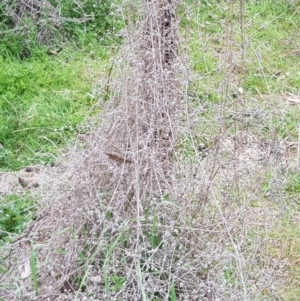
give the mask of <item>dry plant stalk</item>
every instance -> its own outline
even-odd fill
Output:
[[[41,0],[20,0],[13,3],[10,1],[4,1],[3,5],[3,9],[5,13],[10,19],[12,24],[19,32],[23,32],[28,35],[30,29],[28,24],[28,20],[37,26],[37,40],[41,43],[51,43],[55,36],[55,31],[59,31],[62,21],[57,10],[49,1]]]
[[[265,254],[268,237],[265,233],[264,222],[271,228],[276,222],[276,215],[262,209],[256,219],[254,211],[242,197],[249,200],[258,192],[260,183],[253,188],[251,184],[270,162],[278,162],[282,157],[270,151],[269,156],[265,156],[265,149],[248,133],[236,133],[235,139],[239,139],[239,152],[235,151],[236,143],[230,134],[225,133],[216,138],[204,159],[200,157],[190,124],[201,121],[200,117],[189,113],[191,106],[187,92],[188,71],[184,59],[178,55],[179,39],[175,11],[178,4],[176,0],[146,0],[138,3],[137,21],[133,28],[124,28],[124,45],[115,60],[114,80],[110,84],[112,99],[103,109],[97,129],[70,149],[57,171],[45,176],[41,198],[42,209],[37,220],[11,245],[2,250],[6,271],[1,277],[0,298],[7,300],[135,300],[168,300],[175,295],[177,300],[232,300],[274,300],[273,287],[278,282],[273,270],[282,278],[284,268],[272,257]],[[196,156],[189,158],[182,152],[187,140]],[[253,167],[245,158],[250,151],[257,161]],[[32,273],[32,256],[36,259],[35,273]],[[33,275],[37,277],[38,288],[34,284]],[[264,298],[266,289],[269,295]]]
[[[41,283],[39,293],[40,299],[51,298],[69,287],[73,292],[78,286],[72,278],[73,274],[78,274],[78,252],[91,243],[91,251],[100,260],[103,256],[103,248],[107,248],[126,225],[131,224],[130,229],[133,241],[128,242],[133,252],[138,254],[143,242],[143,231],[141,223],[145,218],[145,210],[153,210],[168,195],[172,194],[171,174],[172,170],[172,158],[178,133],[175,126],[179,121],[180,103],[178,71],[181,67],[177,55],[178,40],[177,33],[177,22],[175,16],[176,2],[172,1],[152,0],[143,4],[142,13],[146,18],[137,22],[140,28],[125,49],[130,46],[133,60],[124,61],[128,68],[126,76],[123,80],[123,89],[118,88],[118,92],[102,117],[103,123],[87,142],[84,158],[77,162],[68,183],[58,184],[58,198],[50,202],[45,210],[44,218],[35,224],[26,238],[16,241],[14,245],[15,251],[11,250],[7,257],[9,264],[9,273],[13,272],[10,262],[14,252],[19,252],[17,268],[24,271],[28,256],[35,243],[44,245],[38,251],[38,273]],[[20,289],[22,296],[31,296],[30,287],[33,287],[28,274],[22,281],[24,286]],[[137,291],[141,290],[135,271],[130,269]],[[95,242],[89,242],[91,234],[99,237]],[[57,251],[63,248],[67,252],[63,256]],[[82,238],[82,231],[88,231],[87,237]],[[101,245],[101,235],[108,236]],[[134,261],[136,266],[141,259],[137,257]],[[122,300],[132,300],[129,295]],[[86,253],[87,262],[90,254]],[[103,293],[101,288],[97,295]],[[15,298],[11,294],[11,301]],[[109,265],[106,272],[109,274]],[[108,297],[110,292],[105,291]],[[122,274],[129,272],[124,270]]]
[[[72,3],[73,9],[77,9],[82,12],[82,16],[77,18],[72,18],[62,17],[61,14],[60,1],[37,0],[19,0],[13,1],[7,0],[3,0],[1,4],[4,16],[7,16],[10,22],[11,30],[21,34],[25,36],[24,42],[30,42],[30,34],[32,30],[31,26],[35,27],[37,41],[41,44],[48,45],[56,45],[58,38],[65,37],[66,34],[62,24],[66,22],[79,24],[84,23],[92,19],[92,16],[83,12],[82,5],[82,1],[73,1]],[[21,54],[26,57],[29,54]]]

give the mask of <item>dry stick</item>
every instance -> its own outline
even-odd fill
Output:
[[[117,55],[120,49],[121,43],[118,46],[118,47],[114,57],[113,61],[109,69],[108,74],[107,82],[105,87],[105,91],[104,100],[107,101],[109,100],[109,86],[112,72],[115,62]]]
[[[298,140],[297,155],[297,167],[299,170],[299,164],[300,150],[300,123],[298,126]]]
[[[246,61],[246,52],[245,33],[244,19],[245,9],[245,0],[240,0],[240,22],[241,40],[241,57],[242,75],[242,79],[246,80],[245,79]],[[243,101],[243,105],[245,105],[246,101],[246,97],[245,93],[242,93]]]
[[[229,227],[221,207],[213,190],[212,188],[211,191],[215,204],[222,219],[223,223],[223,224],[228,235],[236,256],[235,258],[237,266],[237,270],[239,271],[239,275],[242,283],[243,292],[244,300],[248,300],[247,292],[246,287],[246,283],[243,272],[245,265],[245,259],[243,254],[239,246],[235,243],[230,227]]]
[[[244,0],[240,0],[240,26],[241,36],[242,42],[241,40],[242,56],[242,61],[244,65],[246,57],[245,54],[245,39],[244,22],[244,17],[245,5]]]

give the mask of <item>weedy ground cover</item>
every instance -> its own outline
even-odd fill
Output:
[[[34,215],[36,203],[30,195],[29,193],[26,193],[22,195],[14,194],[8,195],[5,197],[1,197],[0,210],[0,245],[2,245],[9,240],[11,234],[20,233],[23,229],[25,223],[30,221],[34,219]]]
[[[0,141],[0,169],[17,170],[31,163],[49,165],[53,163],[57,154],[57,149],[63,146],[76,131],[76,127],[83,119],[95,101],[92,89],[96,82],[105,76],[105,64],[110,52],[112,56],[120,38],[115,35],[122,28],[124,18],[120,18],[115,11],[115,6],[120,2],[108,0],[98,2],[86,1],[80,4],[75,1],[39,1],[33,0],[29,3],[3,1],[0,5]]]
[[[41,184],[44,190],[41,202],[50,214],[34,225],[30,234],[31,246],[21,246],[6,250],[11,255],[21,253],[16,268],[3,276],[6,282],[19,275],[18,268],[26,268],[26,260],[31,257],[31,279],[28,273],[20,280],[30,291],[19,290],[31,297],[35,293],[39,298],[53,297],[54,290],[68,300],[89,298],[90,300],[299,300],[299,172],[295,164],[299,109],[299,36],[298,20],[300,16],[297,1],[184,1],[177,14],[181,22],[179,52],[184,63],[175,66],[182,81],[178,92],[183,104],[181,113],[171,124],[172,134],[178,135],[176,146],[173,146],[172,171],[169,179],[153,147],[150,154],[144,152],[152,143],[157,146],[159,122],[138,110],[148,106],[142,102],[144,88],[159,112],[162,104],[160,102],[162,77],[153,71],[153,65],[163,74],[164,69],[154,60],[155,64],[148,66],[144,55],[149,41],[141,35],[136,40],[127,40],[115,62],[114,75],[116,78],[108,84],[99,85],[100,96],[110,87],[111,103],[102,116],[98,131],[78,141],[63,160],[64,170],[53,171],[53,175]],[[8,281],[1,285],[12,298],[16,298]],[[137,111],[142,131],[131,125]],[[149,82],[139,91],[136,87],[142,82]],[[153,173],[150,185],[146,178]],[[148,72],[143,73],[143,61]],[[173,116],[166,108],[160,119],[167,112]]]
[[[56,15],[52,9],[53,18],[49,20],[49,11],[40,11],[48,6],[46,1],[32,1],[31,6],[15,3],[4,2],[0,4],[0,156],[0,233],[1,246],[5,242],[12,241],[14,236],[22,231],[28,222],[32,220],[37,209],[35,189],[39,184],[31,179],[39,176],[39,168],[30,168],[31,172],[24,171],[26,167],[35,165],[44,166],[53,166],[61,150],[75,135],[85,133],[85,129],[78,127],[88,115],[92,117],[100,113],[95,90],[98,82],[107,78],[109,68],[106,64],[109,57],[113,56],[119,46],[119,38],[111,34],[122,27],[118,19],[109,14],[113,11],[112,1],[106,1],[100,5],[89,2],[79,6],[69,1],[56,3],[55,7],[60,13]],[[61,18],[70,18],[61,24]],[[52,26],[55,18],[58,26]],[[14,175],[13,171],[24,170]],[[94,14],[93,19],[85,16]]]
[[[201,146],[198,150],[202,156],[207,156],[206,148],[213,144],[217,133],[238,133],[246,130],[248,136],[254,135],[261,144],[273,141],[274,145],[279,142],[285,153],[290,158],[284,172],[279,173],[274,170],[271,162],[251,184],[253,190],[259,182],[263,190],[248,203],[249,207],[258,207],[263,211],[265,207],[269,207],[270,214],[275,208],[285,216],[279,219],[280,226],[272,233],[272,245],[279,241],[276,257],[290,261],[291,281],[283,297],[289,300],[299,300],[298,279],[299,272],[297,261],[300,252],[294,246],[292,253],[287,251],[286,246],[297,244],[300,229],[298,225],[299,215],[298,199],[299,195],[298,185],[299,173],[295,167],[296,148],[298,135],[298,125],[300,121],[299,98],[299,85],[300,75],[298,67],[300,63],[299,48],[299,2],[280,1],[275,4],[271,1],[241,1],[234,4],[212,2],[208,3],[192,3],[187,15],[183,15],[184,23],[189,27],[183,27],[182,34],[188,36],[190,41],[188,48],[191,68],[195,71],[201,70],[190,86],[194,105],[203,116],[195,127],[194,140]],[[245,198],[246,191],[240,193],[239,198]],[[232,149],[239,148],[240,140]],[[255,153],[255,149],[250,148],[248,152]],[[222,157],[224,165],[227,158]],[[268,156],[267,150],[263,156]]]
[[[108,50],[95,45],[94,50],[87,49],[81,50],[71,46],[66,46],[57,56],[50,56],[45,52],[38,56],[27,60],[21,60],[12,57],[8,58],[0,57],[0,91],[1,95],[0,102],[0,140],[1,144],[0,157],[0,165],[2,169],[11,170],[16,170],[31,164],[49,165],[54,162],[59,149],[76,133],[78,124],[82,122],[88,112],[96,101],[92,88],[101,77],[106,77],[104,69]]]

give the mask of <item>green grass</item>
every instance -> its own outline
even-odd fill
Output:
[[[298,135],[297,129],[300,122],[300,112],[298,106],[289,106],[284,107],[278,102],[286,102],[281,93],[291,93],[299,96],[300,78],[300,34],[299,18],[300,19],[299,1],[277,1],[275,5],[273,0],[255,1],[245,1],[244,26],[244,35],[246,55],[244,61],[240,52],[242,37],[240,26],[240,1],[230,3],[225,1],[207,1],[189,2],[187,13],[181,13],[182,29],[181,34],[188,37],[189,43],[182,48],[188,55],[190,68],[199,76],[189,83],[189,87],[195,109],[205,103],[206,108],[202,113],[200,109],[201,118],[199,124],[195,125],[195,133],[194,142],[200,145],[205,141],[205,145],[210,145],[222,126],[216,123],[216,114],[228,116],[236,108],[241,109],[244,100],[247,108],[251,107],[251,99],[255,99],[256,103],[263,111],[272,109],[268,120],[261,123],[261,127],[253,129],[253,134],[258,135],[263,140],[276,140],[297,141]],[[283,222],[283,226],[272,234],[275,241],[279,241],[278,253],[281,259],[287,259],[291,266],[289,272],[291,279],[290,283],[283,291],[284,300],[300,300],[299,279],[300,269],[299,265],[300,259],[299,239],[300,235],[299,216],[299,206],[295,205],[295,210],[289,211]],[[282,188],[290,206],[294,201],[298,202],[300,189],[299,182],[299,172],[289,175],[286,183]],[[262,202],[264,206],[270,206],[262,196],[269,191],[269,183],[273,175],[267,173],[263,183],[261,199],[257,202],[251,202],[252,207]],[[245,123],[244,119],[239,123],[225,119],[227,133],[232,133]],[[189,140],[183,142],[186,156],[193,156],[194,147]],[[233,69],[228,71],[224,62],[224,57],[230,58],[229,53],[232,57],[227,62]],[[230,279],[232,266],[224,272],[224,277]],[[236,97],[239,86],[243,88],[244,96]],[[223,106],[224,113],[215,110],[215,105]],[[227,80],[231,83],[224,94]]]
[[[298,222],[294,221],[287,213],[281,223],[276,230],[270,235],[277,243],[271,246],[269,252],[273,257],[287,260],[289,264],[288,270],[289,274],[289,282],[286,286],[282,288],[282,293],[284,297],[284,300],[291,301],[296,301],[300,299],[300,276],[300,264],[299,266],[300,258],[300,231]]]
[[[299,195],[300,191],[300,171],[289,176],[288,181],[285,187],[286,192],[292,195]]]
[[[260,92],[261,93],[278,93],[282,91],[294,91],[299,84],[300,80],[300,74],[298,66],[300,62],[300,57],[292,51],[296,49],[299,42],[299,29],[298,22],[300,15],[299,10],[292,11],[288,3],[283,1],[277,5],[273,5],[272,1],[262,1],[261,5],[248,6],[247,13],[251,20],[251,26],[247,27],[246,34],[250,37],[249,54],[248,73],[245,79],[244,85],[246,90],[252,93]]]
[[[300,42],[299,27],[300,11],[295,1],[278,1],[275,6],[273,1],[269,0],[259,1],[245,1],[244,18],[244,35],[246,56],[244,61],[240,52],[242,37],[240,26],[240,1],[230,3],[223,1],[187,1],[187,5],[179,11],[179,18],[181,22],[181,35],[187,38],[188,44],[182,45],[182,52],[187,53],[191,70],[197,75],[189,84],[189,88],[195,108],[204,103],[219,104],[236,103],[237,107],[252,97],[258,100],[260,107],[264,109],[269,105],[264,99],[273,96],[273,103],[280,101],[285,102],[282,98],[282,93],[290,92],[297,95],[300,84],[300,63],[299,46]],[[297,130],[300,117],[298,108],[291,107],[288,111],[274,115],[262,131],[265,137],[278,137],[293,140],[297,138]],[[220,127],[216,122],[216,111],[206,107],[204,112],[205,116],[195,131],[196,135],[207,140],[214,138]],[[237,122],[231,122],[227,117],[223,124],[231,132],[238,130]],[[244,93],[242,97],[238,91],[239,87],[243,88]],[[233,83],[226,86],[227,81]],[[250,101],[246,104],[249,108]]]
[[[107,51],[95,43],[93,53],[88,49],[82,50],[67,46],[58,56],[50,57],[45,53],[37,58],[32,58],[24,61],[14,58],[4,58],[0,56],[0,168],[6,170],[16,170],[30,164],[52,164],[58,151],[74,134],[77,125],[81,123],[89,110],[96,100],[91,94],[92,87],[100,78],[107,56]]]
[[[245,1],[244,20],[245,60],[243,60],[240,49],[242,38],[240,26],[240,2],[230,3],[223,1],[203,1],[199,2],[187,1],[189,5],[179,11],[179,18],[181,22],[181,34],[188,39],[189,43],[182,46],[182,52],[187,53],[189,66],[196,75],[189,83],[189,89],[195,109],[205,102],[204,117],[199,124],[195,126],[195,141],[205,139],[208,145],[220,130],[221,125],[216,123],[216,114],[224,117],[223,126],[231,133],[235,132],[245,126],[243,120],[239,123],[227,118],[228,112],[227,108],[217,113],[214,104],[225,105],[232,102],[240,110],[241,106],[246,100],[248,109],[252,103],[247,100],[253,97],[262,110],[269,110],[271,97],[273,104],[287,101],[282,97],[282,93],[291,93],[297,95],[300,84],[300,63],[299,46],[300,42],[299,27],[300,11],[297,7],[297,3],[291,4],[291,1],[278,1],[274,6],[274,1],[265,0],[263,1]],[[271,121],[265,123],[265,127],[259,130],[267,139],[276,137],[293,140],[297,139],[297,131],[300,115],[297,107],[290,107],[286,111],[278,112],[274,115],[270,115]],[[244,92],[242,96],[238,93],[240,86]],[[215,109],[210,110],[209,103]]]
[[[23,195],[12,194],[5,197],[0,197],[0,246],[4,243],[10,240],[10,235],[21,232],[24,228],[25,224],[34,218],[35,211],[36,207],[36,201],[28,193]]]
[[[300,83],[300,71],[298,67],[300,63],[300,56],[294,50],[299,49],[299,24],[300,12],[296,5],[289,5],[288,1],[279,1],[276,5],[270,0],[263,1],[246,1],[244,17],[246,21],[244,26],[246,45],[246,52],[245,71],[241,72],[238,65],[232,72],[240,79],[240,84],[248,95],[276,93],[283,91],[295,92]],[[183,29],[189,24],[188,30],[182,31],[182,35],[188,35],[190,40],[188,48],[191,69],[201,74],[201,80],[190,85],[192,90],[198,89],[202,93],[206,90],[215,90],[228,75],[222,68],[218,70],[220,58],[224,52],[232,51],[234,60],[242,63],[238,53],[241,43],[241,33],[239,25],[240,20],[239,11],[239,4],[229,4],[224,1],[220,3],[214,1],[209,4],[204,2],[200,4],[190,3],[190,10],[192,14],[189,18],[184,15],[181,16]],[[226,23],[229,29],[232,25],[233,30],[229,32],[224,31]],[[228,39],[236,41],[228,48]]]

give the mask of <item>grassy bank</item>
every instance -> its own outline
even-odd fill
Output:
[[[31,164],[39,164],[46,165],[53,164],[58,150],[76,133],[76,126],[81,123],[96,100],[93,89],[99,79],[105,76],[104,67],[106,63],[109,50],[101,47],[95,42],[93,50],[85,49],[81,50],[71,46],[67,46],[58,54],[50,57],[46,52],[42,52],[36,57],[21,61],[15,58],[0,58],[0,141],[1,145],[0,156],[0,169],[5,170],[16,170]]]

